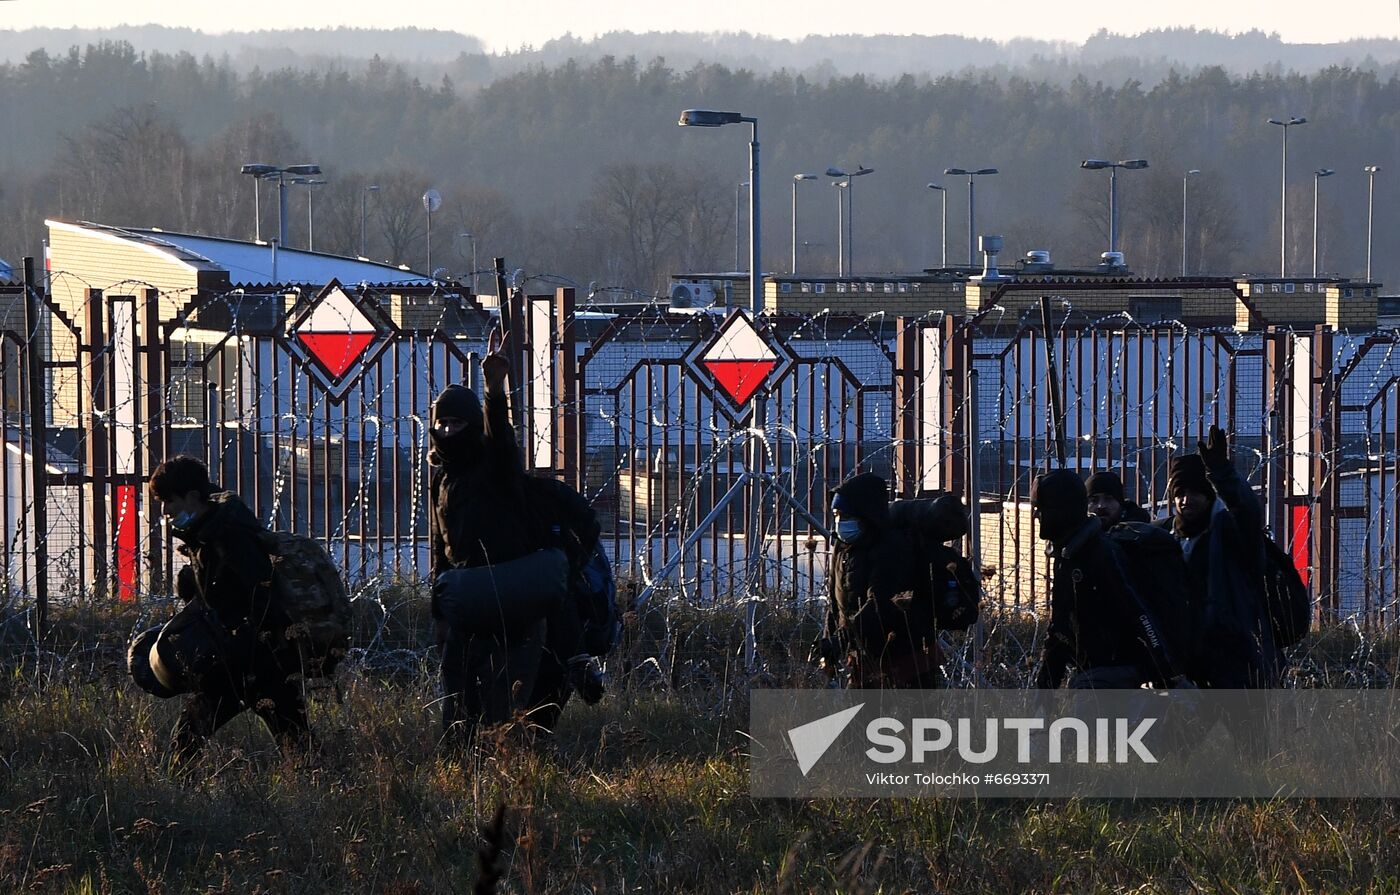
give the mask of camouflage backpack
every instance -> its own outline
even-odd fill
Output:
[[[349,644],[352,616],[349,597],[335,564],[320,542],[306,536],[287,532],[265,531],[261,537],[273,565],[272,588],[275,602],[292,621],[283,634],[287,644],[296,646],[305,678],[331,677],[340,661],[346,654]]]

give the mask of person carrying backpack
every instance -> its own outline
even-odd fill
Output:
[[[1071,664],[1077,669],[1070,681],[1071,689],[1123,689],[1149,684],[1177,687],[1186,685],[1166,632],[1170,626],[1158,618],[1163,612],[1152,606],[1132,572],[1123,548],[1106,534],[1099,518],[1089,516],[1086,488],[1076,473],[1062,469],[1039,475],[1033,483],[1031,498],[1041,538],[1051,543],[1054,562],[1050,624],[1035,687],[1042,689],[1059,689]]]
[[[178,456],[161,463],[150,477],[149,492],[182,544],[180,550],[190,561],[177,578],[177,596],[187,605],[152,638],[155,647],[142,656],[151,662],[157,696],[190,693],[171,737],[170,758],[176,768],[186,766],[213,733],[244,710],[252,710],[261,718],[285,754],[305,752],[312,744],[296,648],[286,648],[284,636],[290,620],[272,593],[273,562],[264,544],[265,529],[250,510],[234,493],[217,491],[204,464],[193,457]]]
[[[481,370],[486,384],[485,409],[472,390],[457,384],[448,385],[437,397],[432,407],[430,463],[433,467],[430,489],[432,612],[442,653],[442,724],[453,745],[469,741],[478,724],[504,722],[530,709],[547,637],[546,617],[556,612],[566,596],[569,567],[563,549],[551,549],[557,540],[527,487],[527,478],[509,417],[506,384],[510,364],[500,348],[506,339],[498,330],[491,335]]]
[[[1230,457],[1226,432],[1212,425],[1207,441],[1199,443],[1197,453],[1174,457],[1169,464],[1168,491],[1175,514],[1163,522],[1180,540],[1186,564],[1191,610],[1190,624],[1199,647],[1191,662],[1190,675],[1200,686],[1233,689],[1277,687],[1282,665],[1282,653],[1276,644],[1265,603],[1265,536],[1260,502],[1237,472]]]
[[[932,688],[939,684],[941,656],[937,643],[933,603],[927,570],[905,531],[890,523],[887,481],[874,473],[862,473],[847,480],[834,491],[831,504],[836,523],[830,573],[831,591],[824,634],[813,647],[828,669],[844,664],[848,671],[851,688]]]

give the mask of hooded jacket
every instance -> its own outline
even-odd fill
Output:
[[[909,658],[927,655],[937,664],[933,604],[927,578],[908,535],[890,524],[886,481],[870,473],[854,476],[834,491],[834,503],[839,504],[843,518],[853,517],[862,521],[862,534],[851,543],[836,541],[832,559],[832,597],[827,611],[826,636],[838,638],[844,646],[876,661],[889,668]]]
[[[1259,501],[1231,463],[1204,468],[1216,496],[1206,529],[1188,536],[1176,515],[1158,524],[1169,527],[1182,543],[1187,569],[1192,629],[1198,633],[1198,650],[1191,662],[1190,675],[1199,683],[1220,685],[1219,673],[1222,668],[1245,668],[1255,684],[1268,684],[1278,678],[1281,654],[1274,644],[1264,600],[1263,518]],[[1244,686],[1234,675],[1225,681],[1226,686]]]
[[[438,440],[430,453],[432,516],[431,541],[431,571],[434,577],[450,568],[486,566],[519,558],[547,544],[546,535],[526,493],[524,469],[509,416],[506,395],[487,392],[482,428],[476,430],[470,423],[454,445]],[[445,403],[462,404],[464,387],[453,385],[445,389],[433,406],[436,419]],[[436,595],[433,601],[433,617],[442,618]]]
[[[271,581],[273,569],[270,556],[263,542],[264,527],[243,501],[231,492],[218,492],[209,497],[210,507],[186,529],[175,529],[174,534],[184,543],[180,550],[190,560],[189,573],[183,573],[178,581],[180,597],[187,601],[199,596],[217,614],[221,623],[231,631],[250,621],[261,631],[284,627],[289,621],[272,599]]]

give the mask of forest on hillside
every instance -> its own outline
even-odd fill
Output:
[[[1071,78],[1059,84],[990,70],[931,77],[809,76],[706,64],[677,68],[662,60],[612,57],[534,66],[468,89],[377,58],[362,66],[237,70],[229,61],[183,53],[143,53],[123,42],[99,42],[61,54],[38,50],[0,70],[0,204],[0,258],[39,253],[45,217],[249,238],[254,232],[254,184],[238,172],[241,163],[319,163],[327,184],[313,188],[316,249],[357,254],[363,202],[370,257],[421,268],[427,263],[426,220],[419,197],[430,186],[445,196],[433,223],[432,263],[458,273],[497,254],[535,276],[653,293],[673,271],[734,267],[737,197],[748,174],[747,128],[677,128],[679,110],[692,107],[731,108],[760,119],[765,268],[789,269],[793,174],[864,165],[874,168],[854,189],[854,267],[859,271],[910,271],[939,263],[939,195],[925,184],[947,185],[949,259],[967,260],[966,178],[944,178],[945,167],[997,167],[1000,175],[978,179],[977,231],[1005,235],[1007,261],[1031,249],[1048,249],[1059,264],[1090,264],[1107,246],[1108,175],[1079,168],[1082,158],[1147,158],[1151,167],[1119,174],[1120,246],[1135,273],[1164,277],[1181,271],[1182,177],[1190,169],[1186,252],[1192,273],[1278,272],[1281,133],[1267,117],[1307,116],[1309,124],[1289,130],[1289,273],[1311,271],[1314,168],[1338,171],[1319,185],[1320,270],[1359,278],[1365,271],[1367,165],[1381,165],[1375,184],[1375,278],[1400,284],[1400,158],[1400,79],[1368,69],[1332,67],[1308,75],[1264,72],[1241,76],[1209,66],[1171,74],[1152,84]],[[835,272],[838,192],[825,177],[797,186],[800,270]],[[291,187],[289,245],[306,245],[306,186]],[[275,188],[261,191],[263,235],[276,232]]]

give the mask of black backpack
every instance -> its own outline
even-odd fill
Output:
[[[1154,524],[1139,522],[1123,522],[1105,531],[1106,538],[1123,551],[1123,574],[1142,604],[1140,610],[1146,614],[1152,627],[1163,640],[1168,653],[1183,672],[1192,664],[1194,650],[1190,630],[1189,590],[1186,580],[1187,573],[1181,544],[1171,532]]]
[[[609,559],[601,544],[601,529],[595,512],[585,497],[569,485],[557,479],[540,476],[527,476],[527,498],[558,538],[558,544],[570,561],[570,590],[583,625],[583,647],[591,656],[604,657],[615,649],[621,637],[621,620],[616,601],[616,584]]]
[[[916,554],[925,565],[934,606],[935,622],[939,630],[962,631],[970,627],[978,620],[982,583],[968,559],[948,546],[947,542],[963,537],[969,529],[968,513],[957,497],[946,494],[939,497],[899,500],[890,505],[890,514],[893,524],[907,533],[915,545]]]
[[[1281,649],[1300,642],[1312,627],[1312,599],[1291,557],[1270,538],[1265,536],[1264,545],[1265,604],[1270,620],[1275,645]]]

